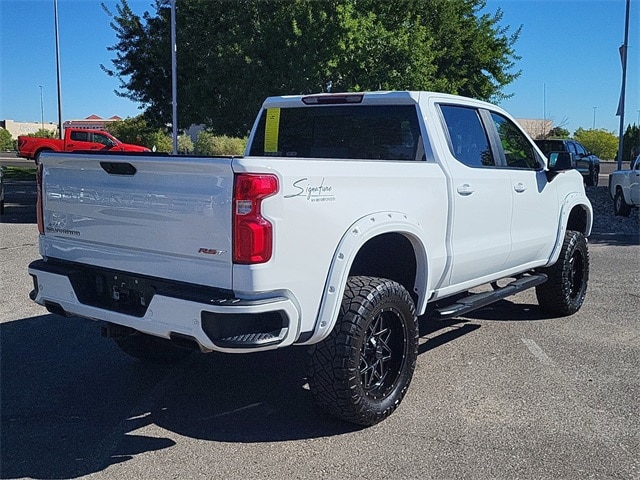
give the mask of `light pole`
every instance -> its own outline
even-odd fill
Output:
[[[593,109],[593,124],[592,129],[595,130],[596,126],[596,112],[597,106],[594,106]]]
[[[40,94],[41,114],[41,129],[44,130],[44,117],[43,98],[43,86],[41,85],[39,85],[40,90]]]
[[[59,39],[58,18],[58,7],[57,0],[54,0],[54,12],[55,34],[56,67],[57,73],[57,87],[58,109],[58,138],[62,140],[62,110],[61,87],[60,57]]]

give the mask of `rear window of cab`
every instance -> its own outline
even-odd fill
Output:
[[[271,108],[263,109],[249,154],[253,156],[268,156],[308,158],[357,159],[410,161],[423,159],[424,150],[418,147],[421,141],[416,105],[353,105],[327,106],[323,105],[288,108]]]

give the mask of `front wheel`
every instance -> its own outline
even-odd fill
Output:
[[[338,321],[330,335],[323,341],[311,347],[308,380],[310,389],[317,404],[329,413],[344,420],[363,425],[373,425],[388,417],[400,404],[409,386],[416,365],[418,342],[418,324],[413,301],[404,287],[394,281],[379,278],[358,276],[349,278],[342,302]]]
[[[557,261],[553,266],[539,270],[548,275],[548,281],[536,287],[536,294],[540,308],[544,312],[556,316],[566,316],[574,314],[581,308],[586,294],[589,272],[589,258],[586,240],[581,232],[567,230],[560,255]]]
[[[627,204],[624,198],[622,191],[619,188],[616,192],[614,199],[614,214],[618,216],[629,217],[631,210],[631,206]]]
[[[592,169],[591,169],[587,178],[586,177],[586,182],[587,186],[598,186],[599,180],[599,173],[598,169],[594,168]]]

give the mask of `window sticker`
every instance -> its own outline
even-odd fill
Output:
[[[279,126],[280,118],[280,108],[268,108],[266,112],[266,122],[265,129],[264,150],[265,153],[278,153],[278,147]]]

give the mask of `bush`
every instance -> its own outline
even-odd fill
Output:
[[[243,155],[248,139],[244,138],[229,137],[225,135],[217,136],[209,132],[201,131],[198,134],[195,144],[195,153],[199,155],[217,156],[218,155],[229,155],[238,156]]]
[[[604,160],[609,160],[615,158],[618,146],[618,137],[612,132],[607,131],[603,129],[589,129],[587,130],[580,128],[574,133],[574,138],[579,142],[588,150],[592,152],[600,158]]]
[[[149,148],[156,152],[169,153],[173,152],[173,147],[172,138],[168,135],[160,131],[156,131],[144,135],[143,143]]]
[[[14,149],[14,140],[13,140],[11,135],[6,129],[2,128],[0,128],[0,150],[7,150]]]
[[[177,144],[178,153],[183,155],[190,154],[194,151],[194,144],[190,136],[184,134],[178,136],[178,146]]]

